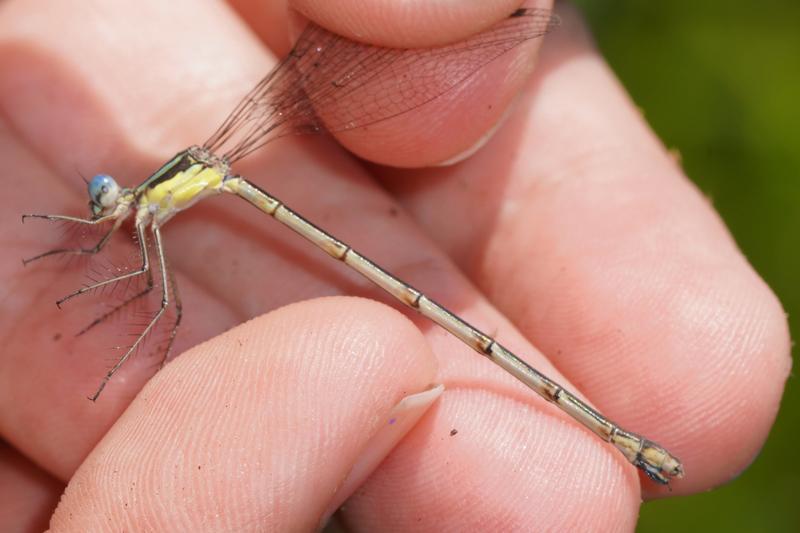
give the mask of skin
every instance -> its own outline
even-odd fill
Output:
[[[517,50],[487,68],[461,90],[411,113],[337,138],[355,153],[404,170],[356,161],[329,137],[283,139],[236,166],[238,171],[503,342],[539,369],[581,395],[625,427],[660,442],[683,461],[687,475],[669,493],[641,477],[619,454],[436,327],[390,308],[380,293],[291,234],[234,198],[204,201],[165,226],[166,247],[187,310],[171,364],[153,377],[154,358],[134,357],[114,378],[96,404],[86,401],[113,358],[97,352],[120,341],[110,330],[72,338],[100,308],[79,302],[60,312],[52,302],[80,286],[86,265],[53,261],[23,269],[18,262],[58,243],[59,232],[46,224],[18,225],[21,212],[84,214],[85,191],[78,174],[110,173],[127,186],[140,181],[178,150],[204,140],[240,96],[284,53],[301,20],[279,3],[138,2],[59,3],[11,0],[0,5],[0,151],[4,166],[0,318],[0,434],[8,444],[0,466],[0,484],[19,484],[13,500],[2,497],[4,530],[41,530],[60,492],[67,488],[50,525],[53,531],[94,530],[112,525],[161,530],[301,530],[317,527],[334,500],[350,497],[337,519],[349,529],[452,530],[632,530],[642,498],[696,493],[732,480],[755,458],[774,420],[790,365],[787,324],[779,302],[742,256],[718,217],[648,128],[592,45],[576,12],[560,5],[563,25],[545,39],[533,77],[525,81],[534,49]],[[440,16],[452,2],[409,2],[402,17],[385,1],[305,1],[294,5],[301,13],[351,36],[405,46],[432,44],[414,22]],[[434,383],[444,383],[445,393],[360,488],[341,483],[394,404]],[[442,28],[444,42],[471,34],[507,14],[509,1],[466,10]],[[510,104],[513,113],[479,153],[455,166],[418,168],[468,152],[502,117]],[[133,248],[110,248],[111,260],[123,262]]]

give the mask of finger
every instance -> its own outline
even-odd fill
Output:
[[[790,364],[786,319],[778,301],[746,262],[707,201],[688,182],[651,133],[591,45],[576,16],[570,14],[547,45],[541,70],[521,110],[485,151],[459,167],[395,176],[385,182],[478,285],[600,408],[618,422],[661,442],[684,461],[687,474],[674,493],[704,490],[732,479],[755,458],[774,419]],[[463,213],[470,213],[471,224],[462,224]],[[509,163],[508,153],[522,154]]]
[[[310,530],[318,525],[332,499],[374,435],[391,424],[389,412],[405,396],[428,390],[435,374],[435,359],[417,329],[399,313],[368,300],[335,298],[292,305],[248,323],[191,350],[155,377],[90,455],[72,479],[53,518],[52,527],[57,530],[84,531],[101,529],[110,520],[122,528],[168,530]]]
[[[291,21],[289,7],[286,0],[229,0],[228,2],[236,11],[241,19],[277,57],[284,57],[290,50],[294,35],[290,35],[290,25]]]
[[[393,61],[388,68],[370,64],[371,59],[364,54],[357,60],[369,77],[365,82],[360,77],[350,78],[343,72],[330,72],[349,83],[325,102],[316,102],[315,107],[324,123],[348,149],[367,159],[397,166],[424,166],[459,157],[484,141],[498,123],[532,69],[539,38],[517,44],[479,69],[477,57],[488,53],[488,42],[495,51],[511,38],[506,34],[492,37],[487,33],[484,41],[469,44],[472,60],[457,56],[456,51],[431,53],[417,51],[419,58]],[[520,6],[518,0],[472,3],[454,8],[451,2],[388,2],[374,0],[369,2],[347,2],[332,4],[321,2],[298,2],[296,6],[318,23],[335,33],[354,37],[347,28],[358,27],[357,40],[403,48],[421,48],[457,42],[480,33],[493,31],[493,25],[508,23],[508,15]],[[235,3],[238,10],[278,55],[286,55],[286,46],[273,46],[285,29],[273,16],[283,8],[242,1]],[[548,26],[548,16],[543,12],[535,16],[522,17],[518,25],[520,34],[534,35]],[[527,8],[548,8],[551,2],[528,2],[523,5]],[[339,56],[326,62],[338,65],[348,60]],[[317,87],[316,77],[311,76],[302,83]],[[330,82],[326,79],[319,81],[319,87],[329,88]],[[442,26],[441,31],[428,31],[427,25]],[[364,117],[383,116],[386,120],[372,121]],[[315,68],[327,72],[326,66],[315,64]],[[331,92],[316,89],[309,92],[324,94]],[[439,95],[432,102],[429,95]]]
[[[368,160],[399,167],[415,167],[433,165],[462,155],[486,140],[498,123],[532,70],[541,38],[528,38],[542,34],[550,24],[549,15],[540,13],[531,16],[507,17],[497,24],[450,48],[404,52],[407,59],[393,61],[388,69],[375,65],[367,68],[369,82],[359,86],[358,80],[348,84],[347,90],[337,93],[330,105],[320,105],[319,115],[327,127],[334,130],[337,140],[351,151]],[[373,122],[367,117],[382,116],[383,120]],[[364,127],[350,128],[351,123],[363,123]],[[505,50],[496,56],[498,45]],[[368,64],[366,56],[362,61]]]
[[[389,523],[398,530],[419,530],[422,525],[453,524],[458,531],[555,531],[567,529],[579,531],[629,531],[634,529],[638,513],[638,494],[627,489],[616,476],[607,476],[608,470],[614,470],[613,458],[603,454],[581,430],[558,419],[532,413],[530,406],[493,391],[482,391],[450,385],[440,401],[386,460],[378,471],[357,491],[344,508],[343,514],[346,524],[358,524],[362,530],[377,530]]]
[[[509,15],[523,3],[519,0],[497,0],[467,3],[450,0],[399,2],[384,0],[354,1],[350,0],[334,3],[315,0],[274,0],[268,1],[246,0],[228,0],[241,17],[273,51],[282,56],[287,52],[289,9],[296,11],[312,21],[350,39],[365,43],[393,48],[417,48],[438,46],[459,41],[487,29]],[[549,7],[549,3],[542,2],[541,7]]]
[[[5,531],[42,531],[46,529],[50,515],[55,507],[63,487],[55,480],[39,469],[5,443],[0,442],[0,523]]]
[[[462,40],[488,28],[513,12],[522,2],[518,0],[497,0],[477,2],[461,2],[457,0],[446,0],[399,2],[391,0],[379,0],[361,1],[349,0],[333,3],[317,0],[292,0],[291,7],[315,22],[353,40],[394,48],[409,48],[437,46]]]
[[[560,381],[565,381],[540,354],[524,341],[504,318],[492,309],[452,266],[367,178],[351,158],[343,156],[330,142],[317,138],[293,142],[283,141],[236,169],[274,192],[316,222],[323,224],[352,244],[366,250],[390,270],[427,289],[470,322],[483,325],[538,368]],[[238,203],[204,202],[170,221],[166,248],[184,293],[218,298],[217,305],[187,306],[185,322],[189,338],[198,339],[226,328],[225,320],[213,322],[214,314],[222,307],[236,316],[251,316],[285,303],[322,294],[354,293],[382,297],[356,276],[342,274],[341,268],[280,227],[264,223],[253,210],[243,210]],[[213,129],[217,117],[197,111],[179,111],[170,122],[176,148],[160,147],[142,157],[134,139],[151,136],[150,130],[128,131],[129,124],[120,118],[108,130],[75,128],[75,137],[59,139],[61,152],[47,151],[50,136],[39,137],[27,121],[38,111],[27,102],[9,108],[9,116],[54,169],[65,165],[58,155],[69,153],[73,143],[84,142],[91,145],[94,136],[110,136],[121,149],[113,154],[93,155],[98,169],[112,156],[120,159],[114,164],[132,174],[138,168],[157,168],[160,152],[174,153],[182,137],[190,138],[196,131]],[[489,391],[528,404],[530,419],[516,421],[519,428],[540,417],[564,423],[567,417],[543,402],[452,337],[426,327],[426,333],[443,366],[440,380]],[[639,489],[631,466],[623,462],[620,455],[584,431],[575,429],[562,444],[565,449],[593,449],[608,462],[588,460],[578,479],[572,479],[573,489],[587,497],[571,511],[591,517],[607,512],[604,500],[592,489],[601,478],[604,486],[617,487],[625,504],[612,510],[622,522],[635,515]],[[91,102],[102,101],[109,108],[127,109],[138,120],[151,114],[149,104],[113,87],[114,79],[136,79],[138,84],[148,81],[134,65],[105,59],[116,54],[111,41],[108,47],[80,49],[84,69],[90,60],[113,65],[114,73],[106,84],[70,86],[74,92]],[[190,88],[203,83],[205,71],[192,66],[180,75],[181,83],[157,84],[164,100],[189,101]],[[258,57],[247,64],[249,40],[216,42],[220,63],[239,56],[238,66],[243,72],[266,60]],[[184,41],[187,61],[163,65],[150,59],[147,72],[157,78],[160,67],[174,79],[177,74],[175,65],[188,65],[196,51]],[[533,494],[542,480],[538,473],[527,470],[507,474],[520,480],[508,486],[526,487]],[[543,468],[549,472],[569,471],[573,457],[553,454]],[[490,451],[480,459],[489,464],[499,462],[498,454],[492,451],[492,439],[477,434],[476,445]],[[51,116],[68,118],[71,107],[66,101],[51,102]],[[71,64],[71,51],[61,46],[48,51],[60,62]],[[28,56],[26,73],[46,71],[39,56]],[[224,68],[215,72],[214,83],[222,87],[243,74],[234,72],[226,82]],[[453,466],[476,474],[473,483],[480,482],[475,463],[465,462]],[[129,51],[142,31],[141,25],[135,34],[120,40]],[[136,383],[117,380],[117,391],[136,391]],[[240,33],[218,28],[203,35],[223,37]],[[72,121],[98,121],[99,113],[89,112]],[[53,75],[48,86],[56,88],[70,82]],[[75,30],[77,35],[68,43],[79,44],[90,33]],[[31,380],[24,365],[18,366],[19,381]],[[143,33],[150,35],[169,35],[157,27]],[[426,492],[430,499],[441,497],[431,485]],[[225,16],[209,16],[217,26]],[[191,30],[200,31],[202,23],[191,23]],[[160,17],[147,17],[141,23],[159,21]],[[153,88],[144,88],[143,94],[156,94]],[[30,411],[29,418],[39,415],[37,411]],[[122,19],[110,13],[108,19]],[[155,132],[166,131],[159,125]],[[157,109],[162,102],[152,102]]]

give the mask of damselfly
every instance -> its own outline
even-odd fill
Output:
[[[407,306],[424,315],[492,361],[606,441],[612,443],[632,463],[657,482],[667,484],[670,478],[684,474],[680,462],[662,447],[634,433],[626,431],[532,367],[491,338],[282,203],[272,195],[232,171],[232,165],[270,141],[286,135],[324,131],[337,132],[359,128],[397,116],[433,100],[462,83],[488,63],[522,43],[545,35],[558,21],[548,10],[520,8],[495,26],[460,43],[424,50],[403,50],[373,47],[347,40],[311,23],[288,56],[248,93],[206,143],[179,152],[137,187],[123,189],[109,175],[95,175],[88,183],[91,215],[88,219],[59,215],[26,215],[22,218],[38,218],[109,228],[92,248],[52,249],[26,261],[62,254],[93,255],[101,251],[124,222],[132,216],[141,259],[140,268],[88,285],[59,300],[58,304],[87,292],[124,280],[143,276],[148,279],[146,291],[154,287],[147,231],[152,235],[161,287],[161,304],[136,339],[105,376],[91,400],[96,400],[110,379],[150,333],[171,305],[181,307],[168,270],[161,229],[170,218],[208,196],[226,192],[237,195],[368,279]],[[170,333],[164,361],[175,337],[180,319],[179,314]],[[125,305],[125,301],[102,318]]]

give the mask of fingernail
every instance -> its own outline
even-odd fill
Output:
[[[352,493],[360,486],[397,444],[414,426],[441,394],[445,386],[438,384],[422,392],[404,397],[399,403],[394,406],[387,416],[383,426],[367,443],[358,459],[337,491],[332,501],[321,520],[321,527],[325,526],[333,514]]]

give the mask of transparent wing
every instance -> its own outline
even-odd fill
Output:
[[[204,143],[203,147],[227,158],[231,163],[244,157],[273,139],[291,134],[311,133],[325,130],[334,132],[362,127],[403,114],[435,99],[460,84],[488,63],[524,42],[544,35],[559,23],[549,10],[522,8],[491,28],[456,44],[426,49],[394,49],[367,45],[352,41],[312,24],[304,31],[292,51],[244,97],[215,133]]]

